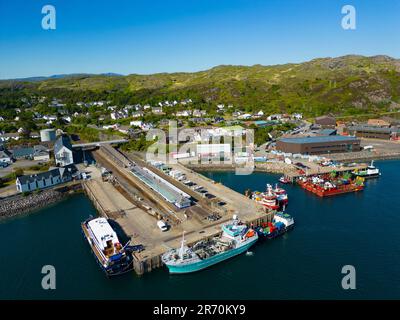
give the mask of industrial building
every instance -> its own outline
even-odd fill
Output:
[[[330,116],[321,116],[316,118],[315,119],[314,124],[319,126],[324,129],[327,128],[335,128],[336,124],[336,120],[334,117]]]
[[[167,201],[175,205],[178,209],[185,208],[191,206],[191,199],[190,195],[189,195],[173,185],[158,175],[147,169],[134,164],[131,168],[131,173],[138,178],[150,188],[156,192],[160,195]]]
[[[276,149],[285,153],[302,154],[314,155],[315,154],[324,154],[342,152],[361,151],[360,143],[360,139],[355,137],[345,136],[314,136],[312,137],[290,138],[283,138],[277,141]]]
[[[369,126],[365,126],[359,125],[361,126],[350,126],[344,129],[344,132],[350,135],[351,135],[359,137],[377,139],[385,139],[383,140],[397,139],[400,135],[400,128],[394,127],[389,128],[381,127]]]
[[[40,134],[41,142],[46,142],[55,141],[56,139],[56,129],[44,129],[40,131]]]
[[[197,144],[196,149],[197,155],[200,157],[212,156],[213,157],[218,156],[225,157],[229,157],[231,154],[231,145],[229,144]]]

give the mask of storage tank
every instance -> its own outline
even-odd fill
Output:
[[[55,141],[56,139],[56,130],[54,129],[43,129],[45,130],[41,130],[40,133],[41,141],[44,142]]]

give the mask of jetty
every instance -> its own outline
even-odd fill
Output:
[[[83,182],[84,190],[102,216],[112,219],[118,224],[123,234],[131,239],[131,245],[142,245],[145,250],[133,253],[135,272],[140,275],[162,266],[161,256],[168,250],[179,246],[184,231],[186,243],[190,245],[202,240],[207,240],[221,233],[221,226],[232,219],[233,214],[238,215],[241,221],[248,225],[258,226],[265,222],[272,221],[274,213],[265,209],[247,197],[188,168],[180,164],[171,165],[171,169],[180,171],[186,178],[207,191],[208,197],[203,193],[198,192],[135,155],[121,152],[109,145],[101,145],[98,150],[92,152],[93,156],[98,164],[107,169],[108,175],[101,174],[95,175],[90,180]],[[162,232],[156,224],[161,219],[171,227],[168,231]],[[178,195],[190,197],[190,205]],[[137,166],[141,171],[134,171]],[[220,219],[209,219],[216,216]]]

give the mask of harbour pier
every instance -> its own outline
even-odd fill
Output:
[[[84,189],[100,214],[115,221],[127,237],[131,239],[131,245],[144,245],[143,251],[133,253],[135,272],[140,275],[162,266],[161,256],[169,249],[179,247],[184,231],[186,244],[190,245],[202,240],[206,240],[221,233],[221,225],[231,220],[234,214],[238,215],[241,221],[246,224],[256,226],[272,221],[274,212],[268,211],[245,196],[207,178],[180,164],[172,165],[173,169],[181,171],[191,181],[206,190],[212,197],[205,197],[203,193],[197,192],[186,185],[132,154],[125,154],[106,144],[92,153],[98,164],[107,169],[111,174],[105,177],[100,174],[93,176],[91,180],[84,182]],[[161,219],[166,222],[170,227],[168,231],[162,232],[158,227],[156,222]],[[145,177],[135,174],[135,165],[148,173]],[[185,200],[180,199],[180,195],[186,195],[190,198],[189,206]],[[218,216],[218,219],[210,219],[210,216]],[[150,177],[155,181],[146,181]]]

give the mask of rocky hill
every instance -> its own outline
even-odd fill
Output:
[[[111,75],[75,75],[68,77],[45,79],[41,81],[20,81],[6,80],[0,81],[0,94],[6,94],[10,92],[25,92],[52,95],[72,101],[90,96],[100,98],[111,99],[117,103],[154,103],[158,101],[190,98],[204,105],[224,103],[244,108],[248,111],[264,110],[268,112],[301,112],[311,115],[320,115],[328,112],[344,115],[348,115],[378,111],[393,111],[400,108],[400,60],[385,56],[376,56],[370,57],[350,55],[336,58],[321,58],[302,63],[267,66],[258,65],[250,66],[239,66],[223,65],[204,71],[189,73],[163,73],[148,75],[140,75],[132,74],[127,76]]]

